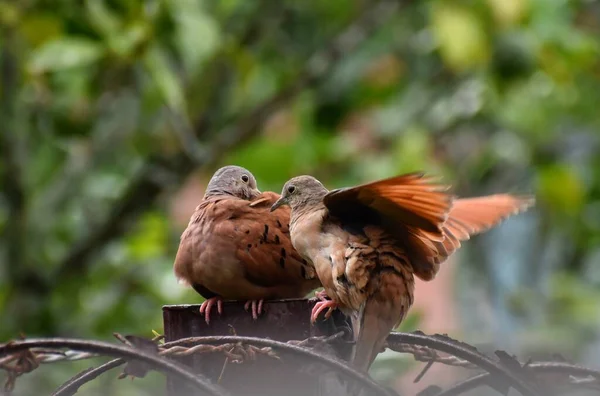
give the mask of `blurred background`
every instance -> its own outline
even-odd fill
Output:
[[[152,337],[152,329],[162,333],[161,304],[201,302],[200,295],[177,284],[171,270],[179,238],[212,173],[223,164],[239,164],[254,172],[261,189],[278,191],[290,176],[311,173],[332,189],[416,170],[442,175],[460,196],[472,196],[497,192],[536,193],[537,207],[468,242],[444,266],[435,282],[417,284],[416,305],[401,329],[446,333],[489,351],[502,347],[522,357],[549,358],[552,351],[589,366],[600,366],[600,155],[600,3],[592,0],[373,1],[359,0],[219,0],[88,0],[0,0],[0,342],[19,336],[71,336],[112,340],[112,331]],[[411,384],[420,367],[411,358],[384,353],[371,372],[378,379],[408,392],[456,381],[454,371],[444,370]],[[59,384],[91,362],[48,366],[19,381],[16,395],[37,394]],[[154,373],[149,380],[114,381],[110,374],[86,387],[84,394],[145,394],[155,394],[162,377]]]

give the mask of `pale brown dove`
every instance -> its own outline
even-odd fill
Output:
[[[259,192],[254,176],[246,169],[236,166],[227,166],[218,170],[211,179],[201,202],[197,207],[181,237],[179,247],[174,264],[174,271],[178,279],[191,286],[206,299],[199,309],[209,323],[211,309],[216,303],[218,312],[222,314],[222,300],[247,300],[246,309],[251,307],[254,319],[261,313],[263,300],[268,299],[304,297],[310,291],[321,286],[313,267],[300,257],[291,244],[289,233],[289,210],[270,213],[270,207],[280,197],[275,192]]]
[[[356,342],[351,363],[358,369],[366,371],[383,346],[388,333],[402,321],[413,302],[414,275],[426,281],[433,279],[441,264],[460,246],[460,242],[499,223],[502,219],[524,210],[533,204],[533,199],[502,194],[483,197],[455,200],[446,187],[419,173],[411,173],[355,187],[329,191],[312,176],[296,176],[284,185],[281,198],[273,205],[272,210],[286,204],[292,208],[290,230],[293,245],[302,256],[313,264],[330,300],[326,300],[323,294],[313,310],[311,320],[315,320],[321,311],[327,309],[326,318],[336,306],[351,317]]]

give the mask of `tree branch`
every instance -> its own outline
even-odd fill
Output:
[[[121,198],[102,224],[94,228],[91,234],[78,243],[60,264],[58,273],[60,277],[75,276],[85,271],[91,256],[107,243],[123,234],[126,224],[151,207],[164,188],[156,178],[156,169],[162,167],[171,171],[174,181],[179,184],[189,172],[195,168],[212,166],[226,153],[259,133],[262,126],[268,116],[288,103],[303,90],[312,88],[325,79],[329,72],[337,65],[339,60],[353,51],[379,26],[391,16],[399,7],[399,1],[387,0],[380,2],[366,11],[327,46],[310,57],[305,66],[293,82],[269,99],[255,107],[252,111],[238,119],[235,123],[219,131],[213,142],[206,146],[203,157],[194,159],[190,157],[178,155],[165,158],[153,157],[132,181]],[[212,127],[206,120],[210,115],[211,111],[206,111],[203,120],[198,123],[194,131],[197,138],[208,135]]]

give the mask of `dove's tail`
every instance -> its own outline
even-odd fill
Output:
[[[378,301],[374,299],[368,299],[363,305],[360,310],[352,316],[352,324],[354,335],[355,344],[351,361],[353,367],[358,370],[366,373],[378,354],[383,351],[386,339],[390,332],[399,321],[403,320],[404,312],[391,312],[392,307],[388,302]],[[398,313],[402,316],[398,319]]]

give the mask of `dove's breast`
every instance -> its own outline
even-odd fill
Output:
[[[327,209],[324,208],[320,210],[315,210],[304,213],[293,215],[290,225],[290,231],[292,243],[299,254],[313,265],[321,283],[330,296],[334,298],[336,297],[334,290],[334,278],[338,272],[344,272],[344,259],[343,254],[347,246],[349,234],[344,233],[341,229],[327,221]]]

